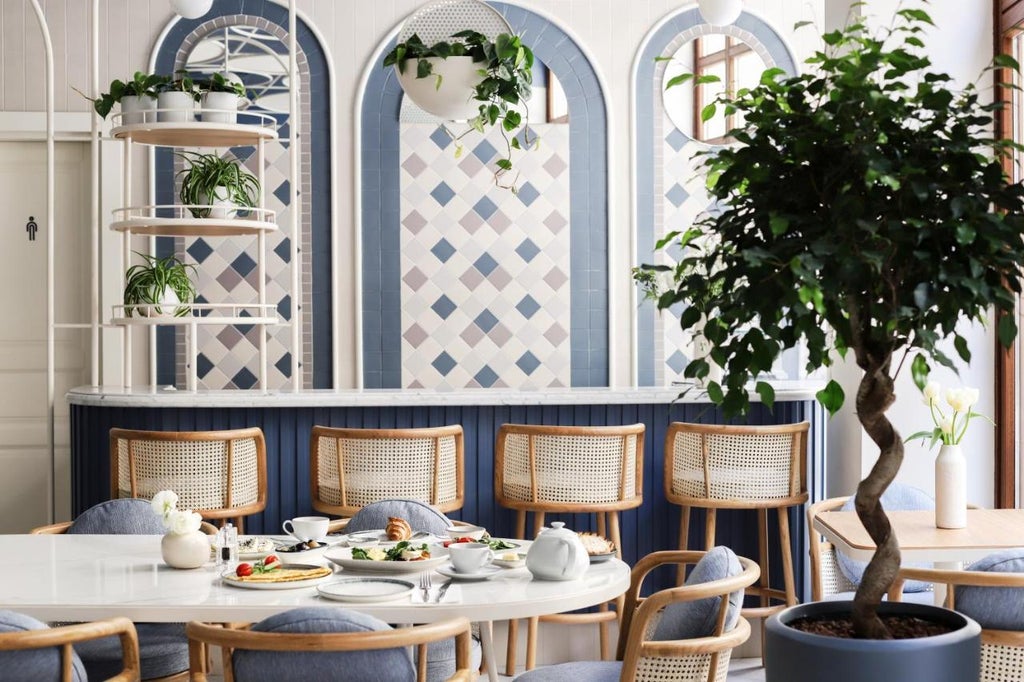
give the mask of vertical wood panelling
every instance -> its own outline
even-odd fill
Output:
[[[351,407],[262,409],[224,408],[120,408],[71,406],[72,432],[73,514],[109,498],[109,429],[114,427],[159,430],[211,430],[259,426],[265,433],[268,449],[268,502],[266,510],[246,523],[252,533],[277,533],[284,518],[309,513],[309,438],[313,424],[356,427],[433,426],[462,424],[465,434],[466,501],[462,511],[451,516],[482,524],[498,537],[513,533],[514,514],[496,504],[494,492],[494,440],[501,423],[533,423],[566,425],[645,424],[643,506],[622,514],[623,556],[631,563],[653,550],[673,548],[678,532],[678,508],[668,503],[663,494],[663,446],[666,429],[671,421],[721,422],[721,415],[705,404],[616,405],[388,407],[383,409]],[[778,403],[773,414],[757,404],[747,421],[757,425],[812,420],[809,448],[809,485],[814,500],[820,498],[824,482],[820,474],[824,447],[824,416],[813,403]],[[731,510],[719,512],[718,541],[747,556],[757,556],[755,513]],[[796,559],[798,584],[804,585],[805,529],[801,510],[790,512],[793,555]],[[703,547],[703,513],[696,510],[691,527],[690,547]],[[576,530],[596,530],[590,515],[561,515]],[[779,549],[772,547],[772,562],[779,561]],[[560,515],[550,515],[549,521],[560,519]]]

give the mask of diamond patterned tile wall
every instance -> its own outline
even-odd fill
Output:
[[[543,141],[538,150],[517,153],[513,161],[519,174],[518,195],[494,185],[493,164],[505,144],[498,129],[482,137],[473,132],[462,140],[464,152],[456,159],[453,142],[437,124],[401,123],[401,216],[402,386],[420,388],[506,387],[523,389],[569,386],[570,378],[569,312],[570,308],[569,154],[567,125],[538,125],[536,129]]]

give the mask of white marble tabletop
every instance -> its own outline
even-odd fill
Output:
[[[591,566],[583,579],[561,582],[534,580],[526,568],[509,569],[486,581],[454,583],[442,604],[423,604],[418,591],[396,602],[351,605],[320,598],[315,587],[281,590],[243,589],[223,584],[213,564],[190,570],[175,570],[162,562],[159,535],[0,535],[0,556],[4,556],[4,580],[0,582],[0,608],[16,610],[46,621],[87,621],[119,615],[141,622],[182,622],[192,620],[212,622],[253,622],[294,607],[317,605],[343,605],[394,623],[424,623],[460,616],[479,622],[544,615],[588,607],[614,598],[629,588],[630,567],[617,559]],[[484,627],[484,647],[493,655],[489,627]],[[415,573],[391,576],[417,583]],[[337,578],[370,575],[337,571]],[[435,586],[445,580],[440,574],[433,574]]]
[[[709,403],[705,391],[689,386],[681,385],[666,387],[571,388],[532,390],[488,389],[466,389],[446,391],[419,389],[325,389],[294,391],[227,390],[221,391],[179,391],[163,387],[127,389],[114,386],[81,386],[70,390],[66,397],[71,404],[90,406],[131,407],[244,407],[248,408],[321,407],[345,406],[362,407],[393,407],[463,405],[574,405],[696,403]],[[824,381],[770,381],[776,392],[776,402],[814,400],[816,392],[824,387]],[[758,394],[751,389],[751,401],[760,401]]]

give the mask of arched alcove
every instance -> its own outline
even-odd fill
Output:
[[[268,144],[264,165],[267,207],[276,210],[280,229],[268,236],[265,255],[268,303],[276,304],[282,325],[270,328],[267,388],[292,387],[291,354],[299,351],[302,388],[326,388],[332,384],[331,291],[331,138],[330,85],[327,55],[312,30],[300,18],[297,22],[297,62],[300,84],[300,245],[300,292],[292,292],[290,186],[288,114],[280,96],[265,99],[265,108],[254,107],[279,119],[279,141]],[[227,64],[251,90],[266,80],[267,74],[245,64],[247,51],[288,63],[288,8],[268,0],[218,0],[211,12],[196,20],[175,19],[155,48],[155,72],[168,74],[189,67],[193,51],[219,43],[226,50],[237,39],[238,50]],[[195,264],[200,301],[217,303],[253,300],[256,291],[255,238],[160,238],[156,249],[162,255],[174,253]],[[200,327],[198,361],[199,386],[206,389],[251,388],[256,382],[260,327],[237,327]],[[158,384],[183,384],[185,365],[184,329],[162,328],[158,332]],[[176,202],[174,175],[182,164],[171,149],[157,148],[155,155],[156,203],[167,204]],[[231,155],[256,175],[256,155],[250,146],[217,151]],[[297,319],[300,326],[301,349],[293,349],[290,325]],[[287,76],[278,76],[278,86],[287,88]],[[293,308],[296,299],[301,307],[297,317]]]
[[[463,140],[465,154],[455,159],[450,137],[435,123],[402,122],[402,91],[392,70],[379,68],[382,56],[395,44],[393,38],[377,50],[370,65],[360,104],[361,295],[363,383],[366,387],[413,388],[608,386],[608,132],[605,96],[593,65],[573,38],[552,21],[532,11],[506,3],[488,3],[500,12],[562,85],[568,107],[568,124],[538,124],[540,150],[517,153],[514,162],[520,172],[517,195],[495,186],[488,165],[497,157],[498,141],[475,133]]]

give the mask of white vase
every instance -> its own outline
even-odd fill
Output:
[[[966,527],[967,496],[966,491],[966,461],[959,445],[942,445],[935,461],[935,525],[940,528],[955,529]]]
[[[471,56],[457,56],[444,59],[433,57],[427,59],[432,65],[432,74],[424,78],[417,78],[417,59],[405,60],[403,72],[395,64],[396,75],[406,95],[423,110],[444,120],[468,120],[478,115],[481,102],[474,99],[475,87],[483,79],[479,72],[484,66],[484,62],[474,62]],[[441,79],[439,86],[437,79],[438,75]]]
[[[161,542],[161,552],[165,563],[174,568],[183,569],[191,569],[199,567],[211,559],[209,536],[197,530],[189,533],[175,533],[169,532],[164,535]]]

